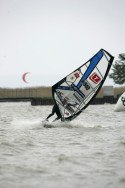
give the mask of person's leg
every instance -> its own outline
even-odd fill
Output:
[[[52,113],[50,114],[49,115],[46,119],[47,121],[53,114]]]
[[[52,112],[52,113],[48,115],[49,116],[45,119],[47,120],[52,116],[53,116],[55,112],[53,107]]]

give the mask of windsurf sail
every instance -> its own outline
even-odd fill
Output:
[[[123,111],[125,111],[125,91],[119,98],[115,106],[115,107],[114,111],[118,112]]]
[[[57,104],[60,111],[62,117],[62,121],[69,120],[71,120],[75,118],[89,105],[92,100],[96,96],[105,80],[112,64],[114,57],[106,51],[102,49],[96,54],[88,61],[71,73],[54,85],[52,87],[52,95],[55,103]]]

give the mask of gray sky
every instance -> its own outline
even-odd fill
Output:
[[[52,85],[57,82],[72,71],[92,57],[101,47],[108,51],[117,58],[119,53],[125,53],[125,20],[124,22],[125,14],[125,0],[0,0],[0,87],[23,87],[47,85]],[[29,83],[27,84],[23,82],[21,77],[24,72],[30,72],[26,78]],[[105,84],[113,83],[108,79]]]

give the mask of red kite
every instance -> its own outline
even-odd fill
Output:
[[[26,75],[30,73],[31,72],[27,72],[23,74],[22,77],[23,81],[26,83],[28,83],[26,79]]]

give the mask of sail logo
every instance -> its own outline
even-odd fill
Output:
[[[75,82],[78,77],[79,79],[80,75],[79,71],[75,71],[77,72],[72,73],[67,77],[67,81]]]
[[[88,78],[96,84],[99,83],[101,79],[97,74],[97,73],[94,72],[94,73]]]
[[[75,75],[74,76],[77,78],[81,77],[80,76],[78,72],[77,72],[73,74]]]

